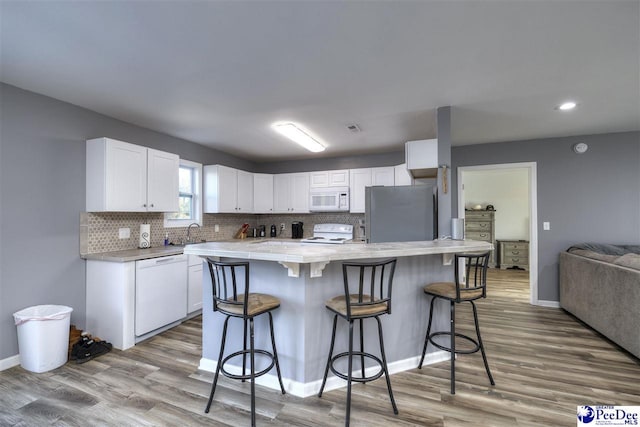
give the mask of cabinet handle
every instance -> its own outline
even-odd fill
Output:
[[[512,255],[519,255],[519,251],[512,251]]]
[[[479,223],[480,227],[486,228],[487,226],[487,224],[480,224]]]
[[[146,208],[147,206],[146,202],[145,204],[141,205]]]
[[[150,207],[154,207],[154,204],[151,204]]]

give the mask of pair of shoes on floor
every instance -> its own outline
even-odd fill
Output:
[[[89,336],[83,335],[73,346],[71,352],[70,359],[75,360],[77,364],[84,363],[106,353],[110,352],[112,348],[112,344],[98,339],[94,339]]]

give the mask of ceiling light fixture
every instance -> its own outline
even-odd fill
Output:
[[[568,101],[561,104],[557,107],[558,110],[565,111],[573,110],[577,105],[577,103],[572,101]]]
[[[308,150],[312,152],[320,152],[325,150],[325,147],[319,142],[295,124],[290,122],[279,122],[272,125],[275,130]]]

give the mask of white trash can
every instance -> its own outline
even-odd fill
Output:
[[[61,366],[67,362],[68,358],[69,333],[70,325],[70,315],[73,309],[67,306],[53,305],[40,305],[26,308],[13,314],[17,330],[20,360],[21,366],[26,370],[37,373],[45,372]]]

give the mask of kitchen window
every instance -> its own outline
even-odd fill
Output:
[[[180,160],[179,175],[179,193],[177,196],[179,199],[179,212],[165,213],[164,227],[186,227],[190,224],[195,222],[202,225],[202,166],[201,164],[185,160]]]

